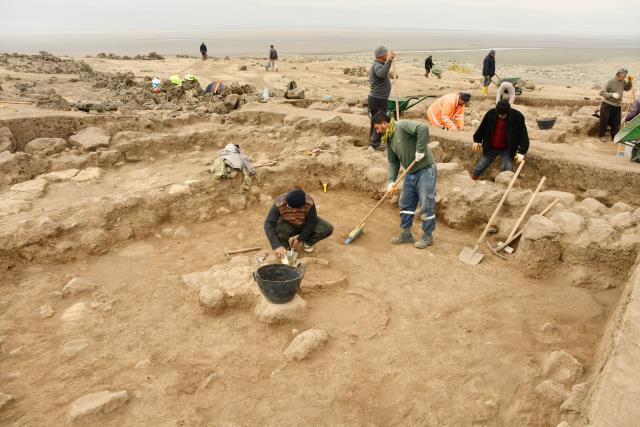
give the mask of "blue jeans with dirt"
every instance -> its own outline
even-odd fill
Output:
[[[510,149],[507,148],[502,150],[495,149],[491,147],[483,150],[483,155],[481,159],[478,163],[473,169],[472,175],[475,177],[480,177],[496,158],[498,155],[502,157],[502,163],[503,161],[502,170],[505,171],[511,171],[513,158]]]
[[[399,203],[400,210],[401,228],[408,229],[412,226],[414,218],[414,212],[420,203],[420,217],[422,220],[422,229],[426,237],[430,237],[434,230],[436,225],[435,210],[437,169],[435,163],[429,167],[418,171],[414,173],[407,174],[405,178]]]

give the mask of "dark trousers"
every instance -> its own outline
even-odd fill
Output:
[[[601,104],[600,111],[599,137],[603,137],[605,134],[608,126],[612,127],[611,128],[611,135],[612,139],[618,132],[620,128],[621,120],[621,107],[617,106],[613,106],[604,102]]]
[[[492,148],[483,150],[483,155],[480,161],[473,169],[472,175],[475,177],[480,177],[496,158],[499,154],[502,158],[503,164],[502,171],[511,171],[512,167],[513,155],[512,157],[511,152],[508,148],[501,150],[496,149]]]
[[[387,99],[376,98],[369,96],[368,99],[368,105],[369,113],[371,118],[370,131],[370,146],[377,147],[381,143],[381,139],[382,135],[377,134],[374,128],[373,123],[373,118],[376,113],[380,111],[384,112],[385,114],[388,112]]]
[[[302,225],[294,225],[284,221],[279,221],[276,226],[276,233],[283,247],[290,249],[289,238],[299,235],[303,227]],[[312,246],[324,239],[330,236],[333,232],[333,226],[328,222],[318,217],[318,221],[309,241],[303,243],[305,243]]]

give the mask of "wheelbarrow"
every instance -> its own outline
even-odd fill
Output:
[[[399,108],[400,116],[405,111],[411,108],[420,103],[426,99],[434,96],[428,95],[422,97],[416,96],[398,97]],[[387,100],[387,109],[390,117],[392,113],[395,113],[396,107],[396,98],[391,98]]]
[[[515,94],[518,96],[522,95],[523,92],[524,82],[520,77],[512,77],[503,79],[496,75],[497,80],[492,79],[491,82],[498,87],[505,81],[510,82],[514,86],[515,90]]]
[[[613,142],[630,148],[630,161],[635,162],[640,162],[640,114],[627,123],[614,137]],[[624,156],[625,152],[620,150],[617,155]]]

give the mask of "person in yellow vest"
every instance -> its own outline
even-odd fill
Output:
[[[305,252],[309,253],[313,252],[316,243],[330,236],[333,232],[333,226],[325,220],[318,217],[314,200],[299,187],[277,197],[269,212],[264,224],[265,233],[276,255],[281,259],[287,250],[301,246]]]
[[[428,108],[427,115],[430,124],[443,129],[454,130],[461,130],[464,126],[464,116],[465,106],[469,104],[472,95],[466,93],[455,93],[445,95],[439,98]]]

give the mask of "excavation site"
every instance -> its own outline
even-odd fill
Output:
[[[388,196],[368,218],[357,238],[345,245],[345,239],[384,194],[387,186],[387,154],[368,148],[369,118],[361,98],[345,95],[326,100],[309,90],[305,99],[290,100],[276,94],[269,102],[259,102],[247,77],[219,100],[178,94],[175,99],[135,98],[147,82],[131,76],[131,87],[110,87],[112,69],[98,76],[64,68],[81,62],[62,62],[57,70],[42,69],[53,61],[5,55],[0,94],[25,101],[0,110],[0,391],[2,398],[0,425],[208,426],[301,425],[544,426],[628,426],[628,409],[638,405],[639,329],[640,180],[636,163],[615,155],[615,148],[594,141],[597,101],[573,93],[554,98],[544,93],[526,93],[513,105],[529,119],[531,147],[520,172],[501,172],[497,161],[479,181],[469,175],[479,156],[471,150],[471,129],[455,133],[430,127],[428,145],[437,163],[436,224],[432,246],[422,249],[388,242],[399,233],[398,193]],[[264,221],[277,196],[300,187],[313,198],[319,216],[333,224],[333,233],[307,253],[299,250],[297,269],[304,273],[297,294],[285,304],[269,302],[254,277],[260,267],[280,263],[264,233]],[[252,160],[256,173],[248,181],[240,170],[220,179],[213,174],[218,153],[232,143]],[[507,189],[505,203],[474,252],[483,256],[474,266],[460,261],[462,249],[474,247]],[[478,99],[466,112],[474,127],[493,101],[481,96],[476,83],[465,83]],[[424,102],[401,117],[424,121],[428,105],[440,94],[435,86]],[[79,102],[99,77],[108,81],[91,104]],[[538,130],[535,118],[546,114],[558,118],[553,130]],[[337,61],[335,73],[357,83],[363,77],[346,75]],[[421,216],[416,212],[412,235],[420,237]],[[226,66],[228,71],[250,62],[233,59]],[[116,92],[120,100],[112,109],[108,104]],[[55,75],[56,94],[46,90]],[[419,91],[407,83],[406,92]]]

